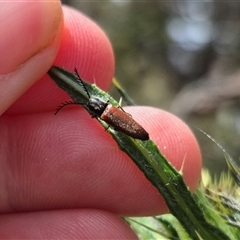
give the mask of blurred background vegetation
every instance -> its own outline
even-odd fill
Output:
[[[202,129],[214,138],[238,161],[240,154],[240,142],[239,138],[240,126],[240,14],[240,1],[214,1],[210,2],[202,1],[118,1],[76,1],[66,0],[62,3],[73,6],[93,19],[103,29],[110,39],[115,53],[116,65],[115,75],[125,89],[138,105],[148,105],[164,109],[180,117],[188,124]],[[217,174],[226,168],[224,157],[221,151],[202,134],[193,128],[202,150],[205,167],[209,168],[212,173]],[[111,91],[118,100],[119,95]]]

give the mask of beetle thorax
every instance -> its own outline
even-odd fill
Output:
[[[92,113],[92,116],[96,117],[100,117],[104,111],[108,104],[108,103],[101,100],[97,98],[90,98],[87,104],[87,106]]]

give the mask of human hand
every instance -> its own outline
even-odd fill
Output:
[[[81,107],[68,107],[54,117],[54,110],[61,102],[69,99],[68,95],[56,86],[54,82],[45,74],[53,64],[71,71],[77,66],[82,78],[95,83],[105,91],[109,88],[114,72],[114,58],[110,43],[102,31],[87,17],[72,9],[63,6],[64,28],[61,27],[63,22],[60,2],[43,2],[9,3],[1,3],[1,17],[8,13],[4,21],[0,21],[1,29],[8,29],[0,39],[1,58],[0,63],[0,74],[7,74],[1,76],[0,87],[1,106],[0,129],[0,162],[1,166],[0,197],[0,238],[35,238],[49,239],[56,238],[125,239],[136,238],[133,232],[118,216],[154,215],[164,213],[168,210],[161,196],[129,158],[119,150],[110,135]],[[191,190],[195,189],[200,178],[201,158],[199,147],[192,133],[184,123],[173,115],[155,108],[145,107],[127,107],[127,111],[150,133],[150,137],[159,147],[161,151],[177,169],[183,168],[184,178]]]

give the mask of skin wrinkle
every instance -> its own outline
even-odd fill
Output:
[[[63,32],[64,25],[62,15],[58,14],[54,18],[54,20],[52,26],[52,32],[54,32],[50,35],[49,33],[49,38],[43,42],[45,43],[37,49],[36,50],[36,51],[31,54],[28,59],[21,63],[21,65],[28,61],[28,60],[32,58],[36,55],[40,53],[50,46],[51,46],[54,41],[55,41],[57,35],[57,38],[59,33],[59,32]],[[61,8],[61,6],[59,5],[55,5],[59,8]],[[56,10],[57,13],[60,10]],[[44,19],[44,17],[40,19]]]

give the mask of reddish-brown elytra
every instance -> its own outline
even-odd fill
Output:
[[[138,139],[145,141],[145,140],[149,140],[149,135],[144,128],[131,117],[128,113],[124,112],[122,108],[119,108],[112,105],[107,101],[108,102],[105,102],[97,98],[93,97],[91,97],[87,89],[78,73],[77,69],[75,69],[75,72],[78,79],[79,84],[82,86],[89,98],[88,102],[85,104],[90,111],[93,118],[99,118],[104,121],[116,130],[124,133],[129,136],[133,138]]]

